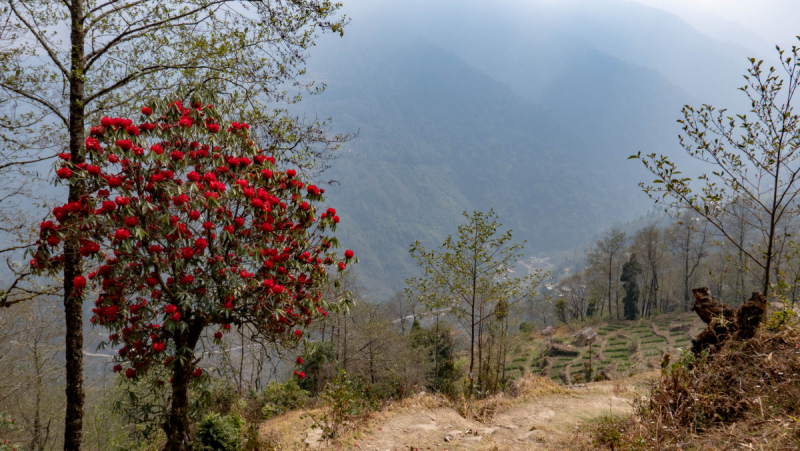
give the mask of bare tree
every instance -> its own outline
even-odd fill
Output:
[[[618,320],[620,316],[619,307],[619,277],[623,253],[625,248],[626,236],[623,232],[615,228],[606,233],[606,237],[598,241],[595,246],[589,251],[588,258],[590,265],[599,266],[603,267],[607,276],[607,287],[606,298],[608,309],[609,317],[612,317],[612,297],[616,302],[616,316]]]
[[[686,105],[683,110],[681,145],[689,156],[711,167],[694,179],[685,176],[668,156],[652,154],[644,156],[640,153],[630,158],[639,158],[656,177],[654,185],[639,184],[656,201],[692,211],[710,224],[760,270],[760,279],[763,293],[770,297],[782,233],[781,225],[799,214],[800,168],[796,161],[800,156],[800,117],[793,109],[794,95],[800,85],[800,48],[794,45],[789,53],[779,48],[780,68],[763,69],[763,62],[750,58],[751,66],[745,76],[746,85],[739,89],[747,95],[751,105],[749,114],[730,115],[726,112],[705,104],[698,110]],[[754,230],[762,236],[751,245],[744,245],[737,233],[740,229],[731,229],[725,219],[733,213],[732,205],[743,210],[746,217],[753,220]]]
[[[664,258],[665,246],[661,230],[656,222],[652,222],[636,232],[633,239],[632,247],[635,253],[642,258],[643,271],[642,276],[644,280],[644,295],[642,298],[641,316],[645,318],[651,316],[653,307],[658,305],[659,277]]]
[[[688,210],[681,213],[676,221],[667,229],[668,242],[671,250],[681,262],[683,271],[682,281],[683,285],[684,311],[689,311],[693,301],[690,289],[691,281],[707,252],[710,242],[709,223],[703,220],[701,216],[692,210]]]
[[[589,292],[585,273],[577,273],[568,277],[560,282],[559,286],[566,302],[566,307],[569,313],[569,317],[582,321],[585,319],[586,312],[588,304]]]
[[[41,451],[55,447],[59,440],[58,433],[63,426],[60,413],[63,408],[63,398],[52,393],[58,393],[60,374],[63,369],[63,361],[59,358],[63,350],[63,328],[56,302],[45,297],[39,297],[17,307],[12,311],[5,309],[0,310],[0,375],[0,405],[4,405],[4,410],[12,410],[15,416],[21,420],[24,439],[27,443],[26,449]]]

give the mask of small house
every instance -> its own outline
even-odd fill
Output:
[[[577,346],[586,346],[594,342],[598,334],[590,327],[589,327],[573,335],[575,338],[575,342]]]

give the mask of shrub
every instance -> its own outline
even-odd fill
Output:
[[[322,342],[320,343],[315,343],[307,349],[306,357],[300,368],[304,373],[306,377],[299,382],[301,388],[309,392],[313,395],[321,393],[325,388],[329,380],[336,375],[338,364],[336,357],[336,350],[333,342]]]
[[[270,382],[262,392],[262,399],[264,403],[262,410],[264,419],[268,419],[274,416],[280,415],[288,411],[302,407],[308,399],[308,392],[302,389],[299,385],[295,377],[283,383],[275,381]]]
[[[17,428],[15,423],[15,419],[11,418],[4,412],[0,412],[0,432],[6,432],[3,430],[13,430]],[[9,443],[5,440],[0,441],[0,451],[18,451],[20,448],[16,445]]]
[[[350,427],[356,427],[365,422],[371,412],[377,408],[379,404],[377,396],[372,395],[370,386],[365,387],[359,379],[349,377],[344,370],[339,370],[339,374],[329,382],[324,393],[319,397],[328,404],[328,409],[320,416],[309,414],[314,423],[311,428],[322,428],[324,439],[336,439]]]
[[[604,417],[595,430],[595,434],[594,445],[601,447],[607,447],[613,450],[619,448],[622,442],[622,436],[620,432],[620,427],[619,422],[612,417]]]
[[[204,416],[198,424],[196,430],[197,449],[201,451],[240,451],[243,445],[242,434],[244,422],[238,415],[234,414],[222,416],[216,413],[211,413]]]
[[[639,346],[639,340],[636,339],[636,337],[632,337],[628,345],[628,349],[631,354],[635,353],[637,350]]]
[[[519,330],[520,332],[525,334],[533,332],[533,327],[527,323],[526,322],[522,322],[519,326]]]
[[[398,400],[404,398],[407,394],[403,380],[398,375],[392,375],[378,378],[374,383],[366,378],[366,376],[359,375],[356,379],[357,385],[363,391],[363,395],[366,399],[370,399],[374,406],[377,407],[377,403],[392,399]],[[439,385],[435,388],[446,395],[451,392],[442,389],[443,385]]]
[[[426,375],[428,389],[452,396],[456,391],[455,382],[459,377],[455,367],[455,342],[450,328],[442,325],[432,328],[423,328],[416,323],[411,332],[411,343],[412,349],[418,350],[427,361],[432,364]],[[386,397],[396,397],[405,393],[400,392]],[[399,382],[395,385],[402,386]]]

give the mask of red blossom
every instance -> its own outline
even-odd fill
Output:
[[[99,141],[95,138],[92,136],[90,136],[86,138],[85,142],[85,146],[87,150],[90,150],[98,152],[102,152],[102,148]]]
[[[131,237],[131,235],[129,231],[125,229],[120,229],[115,230],[114,237],[114,241],[122,241],[127,239]]]
[[[130,151],[133,146],[133,142],[129,139],[125,139],[123,140],[118,140],[116,141],[116,145],[125,151]]]
[[[73,280],[73,285],[76,290],[81,290],[85,287],[87,282],[85,277],[81,275],[77,275]]]

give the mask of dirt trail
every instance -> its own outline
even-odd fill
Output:
[[[433,405],[421,396],[418,403],[411,402],[408,406],[389,410],[377,415],[369,426],[341,443],[326,444],[318,440],[322,433],[295,419],[288,422],[299,439],[294,449],[344,449],[382,451],[437,450],[516,450],[571,449],[580,438],[576,432],[580,425],[609,414],[620,415],[632,412],[633,386],[624,386],[624,393],[614,393],[611,382],[592,383],[586,388],[568,390],[563,393],[542,395],[526,402],[518,403],[497,412],[486,424],[463,418],[453,408]]]
[[[417,449],[424,450],[478,450],[487,449],[510,450],[547,449],[552,445],[560,449],[581,423],[610,414],[629,414],[632,409],[630,398],[617,396],[601,390],[583,389],[561,394],[545,395],[538,399],[500,411],[486,425],[465,419],[449,408],[412,410],[389,418],[361,438],[358,443],[361,448],[380,451]]]

